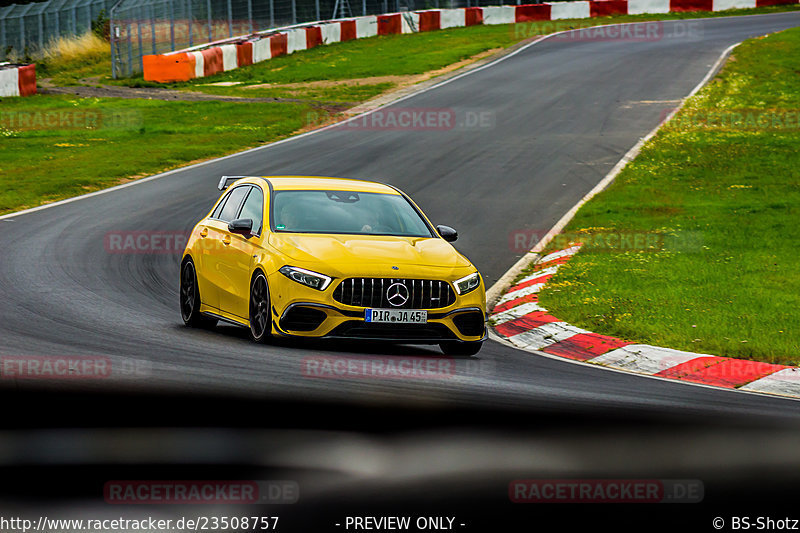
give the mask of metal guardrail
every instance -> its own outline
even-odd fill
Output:
[[[16,60],[34,56],[52,41],[60,37],[68,37],[81,35],[92,29],[92,23],[107,15],[116,0],[51,0],[44,2],[0,7],[0,60],[11,59]]]
[[[434,8],[470,7],[483,5],[520,4],[518,0],[285,0],[122,0],[110,11],[113,77],[127,77],[143,71],[142,59],[144,55],[165,53],[281,27],[330,19]]]
[[[520,0],[50,0],[42,2],[0,7],[0,61],[9,59],[18,61],[33,58],[58,37],[78,36],[92,30],[93,24],[103,24],[109,18],[113,71],[115,77],[131,76],[142,71],[142,56],[179,50],[257,32],[304,23],[331,19],[435,8],[449,8],[512,4],[521,4]]]

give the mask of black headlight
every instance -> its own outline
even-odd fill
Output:
[[[471,274],[460,279],[455,281],[454,284],[456,292],[460,295],[468,293],[476,289],[480,284],[480,275],[477,271]]]
[[[332,278],[328,276],[301,268],[286,265],[278,271],[290,279],[296,282],[321,291],[328,287],[332,280]]]

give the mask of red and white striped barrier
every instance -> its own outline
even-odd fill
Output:
[[[628,0],[628,14],[651,14],[670,13],[670,0]]]
[[[26,65],[4,64],[0,64],[0,97],[19,96],[27,96],[36,94],[37,90],[36,83],[35,64]]]
[[[592,0],[504,6],[440,9],[357,17],[351,19],[327,21],[297,27],[283,28],[267,33],[244,37],[199,49],[184,50],[160,55],[143,56],[144,80],[160,82],[186,81],[326,44],[376,36],[422,32],[484,24],[491,25],[610,16],[614,15],[700,11],[719,11],[737,8],[751,8],[772,5],[797,4],[800,0]]]
[[[579,249],[579,245],[549,254],[541,259],[532,273],[512,286],[499,300],[492,311],[491,318],[494,331],[513,345],[524,350],[542,352],[552,355],[642,374],[720,387],[789,396],[800,397],[800,368],[768,363],[702,354],[633,343],[620,339],[583,330],[558,319],[538,304],[538,294],[563,263],[567,262]]]
[[[595,2],[583,1],[577,1],[573,2],[560,2],[551,4],[551,20],[567,19],[590,18],[591,16],[590,4]]]

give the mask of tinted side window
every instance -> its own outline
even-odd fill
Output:
[[[238,213],[241,204],[244,197],[250,189],[250,186],[242,186],[234,188],[225,200],[220,212],[216,218],[224,222],[229,222],[235,219]]]
[[[226,203],[230,195],[230,191],[229,193],[225,195],[214,210],[210,217],[210,218],[214,219],[218,219],[220,214]]]
[[[263,221],[263,193],[259,187],[253,187],[244,204],[241,213],[238,218],[253,220],[253,233],[260,235]]]

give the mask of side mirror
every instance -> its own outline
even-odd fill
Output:
[[[246,236],[250,236],[252,233],[253,219],[237,219],[232,221],[228,224],[228,228],[229,232]]]
[[[458,234],[456,230],[451,227],[443,225],[438,225],[436,228],[439,233],[443,239],[449,242],[453,242],[457,240]]]

